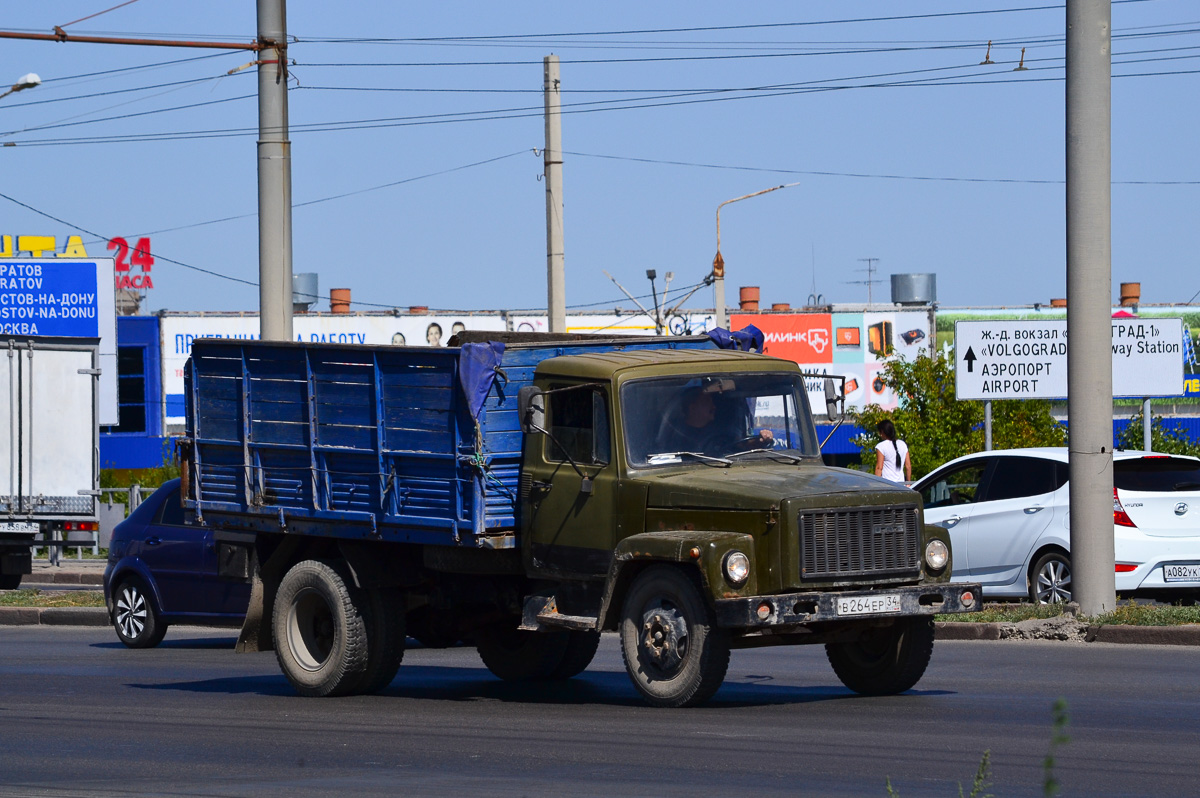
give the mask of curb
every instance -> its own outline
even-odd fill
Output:
[[[1200,624],[1161,627],[1116,625],[1088,625],[1083,642],[1144,645],[1200,646]],[[996,623],[942,622],[935,622],[935,640],[1001,640],[1002,628],[1012,624]]]
[[[107,610],[102,607],[49,607],[45,608],[27,607],[0,607],[0,626],[14,626],[37,625],[98,627],[109,626],[109,618]]]
[[[998,623],[941,622],[935,622],[935,639],[940,640],[1000,640],[1000,631],[1002,624]]]
[[[1119,625],[1088,626],[1085,642],[1094,642],[1149,645],[1160,645],[1195,646],[1200,645],[1200,626],[1194,625],[1170,627],[1129,626]]]
[[[58,584],[91,585],[99,586],[103,584],[103,572],[76,571],[38,570],[31,574],[26,574],[22,581],[31,584]]]

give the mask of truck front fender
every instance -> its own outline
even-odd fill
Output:
[[[673,563],[695,569],[710,603],[718,599],[754,594],[757,589],[754,562],[754,538],[747,534],[723,531],[668,530],[637,534],[621,540],[616,547],[607,578],[599,615],[599,629],[616,630],[626,590],[637,574],[647,566],[657,563]],[[739,589],[734,589],[724,580],[722,572],[724,555],[735,548],[751,556],[751,577]]]

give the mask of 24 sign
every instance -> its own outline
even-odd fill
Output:
[[[130,289],[140,290],[154,288],[150,273],[155,260],[151,254],[150,237],[140,237],[132,248],[124,237],[114,237],[108,241],[107,248],[116,251],[114,270],[117,290]],[[131,275],[132,267],[139,267],[140,273]]]

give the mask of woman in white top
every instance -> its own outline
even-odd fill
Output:
[[[912,481],[912,470],[907,445],[897,437],[893,422],[885,419],[877,424],[877,431],[882,440],[875,446],[876,456],[875,474],[891,481],[900,483]]]

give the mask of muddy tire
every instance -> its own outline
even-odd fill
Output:
[[[566,633],[568,636],[566,648],[562,660],[558,665],[546,678],[552,681],[566,680],[574,677],[585,671],[595,656],[601,637],[600,632],[580,631],[571,631]]]
[[[293,566],[283,578],[277,591],[272,622],[275,649],[281,670],[299,694],[309,697],[339,696],[354,693],[363,686],[368,668],[370,602],[367,594],[352,587],[335,568],[324,562],[309,559]]]
[[[912,688],[924,674],[932,654],[934,639],[934,626],[931,618],[911,618],[899,620],[889,626],[871,630],[861,639],[853,642],[826,644],[826,653],[835,673],[844,685],[858,694],[875,696],[897,694]]]
[[[483,664],[496,676],[506,681],[525,681],[550,679],[562,663],[569,644],[569,635],[563,632],[547,633],[519,630],[514,622],[492,625],[481,629],[476,637],[476,646]]]
[[[695,580],[678,567],[657,565],[644,570],[634,581],[625,599],[620,627],[622,651],[626,668],[632,682],[648,703],[662,707],[684,707],[698,705],[710,698],[722,684],[729,663],[730,645],[728,634],[716,628],[710,609],[703,599]]]
[[[402,662],[406,641],[404,595],[394,588],[378,588],[369,591],[369,614],[367,634],[368,644],[368,660],[362,683],[355,692],[367,694],[376,693],[388,686],[395,677]]]

